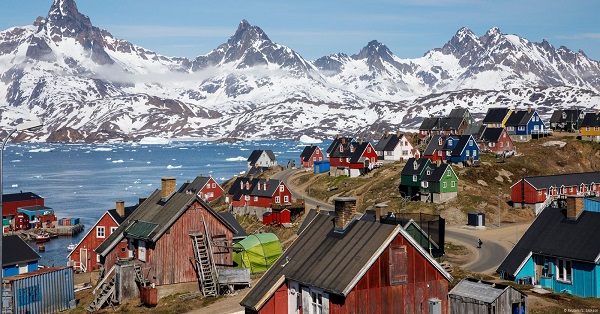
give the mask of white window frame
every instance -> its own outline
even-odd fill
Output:
[[[281,203],[280,200],[280,196],[276,196],[275,198],[275,202],[276,204],[280,204]]]
[[[447,188],[447,182],[442,182],[442,188]]]
[[[290,196],[286,195],[284,197],[284,203],[288,203],[289,201],[289,197]]]
[[[245,201],[249,201],[250,200],[250,196],[249,195],[245,195]]]
[[[254,196],[254,201],[257,202],[258,200],[258,196]]]
[[[417,182],[417,175],[413,175],[413,182]]]
[[[568,283],[572,283],[573,278],[572,273],[572,261],[567,259],[565,259],[557,258],[556,264],[555,266],[556,280],[562,282]]]
[[[451,181],[451,187],[454,187],[452,188],[456,187],[456,182],[455,181]]]
[[[106,230],[104,226],[97,226],[96,229],[96,237],[99,238],[105,238],[106,236]]]
[[[279,188],[280,192],[284,192],[285,191],[285,187],[282,185],[281,184]]]
[[[115,226],[111,227],[110,228],[110,234],[114,233],[118,227],[113,227]]]

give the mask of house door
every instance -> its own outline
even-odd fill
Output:
[[[80,267],[82,272],[86,272],[88,264],[87,265],[88,257],[88,252],[87,248],[81,248],[80,251]]]
[[[370,166],[370,160],[367,158],[366,160],[365,158],[364,165],[365,170],[370,169],[369,164]]]

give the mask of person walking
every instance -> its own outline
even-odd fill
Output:
[[[482,247],[482,243],[483,243],[481,239],[478,239],[478,247],[476,248],[481,248]]]

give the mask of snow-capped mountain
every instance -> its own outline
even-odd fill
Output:
[[[45,18],[39,17],[32,25],[12,28],[0,32],[0,128],[7,129],[32,115],[40,116],[45,124],[42,132],[28,135],[39,140],[68,141],[136,140],[146,136],[215,138],[224,137],[296,138],[303,134],[319,138],[339,133],[379,137],[382,132],[398,129],[414,130],[424,117],[446,113],[456,106],[468,106],[475,115],[481,115],[491,106],[532,106],[548,118],[554,108],[575,106],[589,108],[600,104],[600,62],[589,59],[583,52],[574,52],[565,47],[555,49],[549,42],[534,43],[515,35],[505,35],[495,27],[479,38],[467,28],[462,28],[441,48],[432,49],[418,59],[402,59],[392,53],[382,42],[371,41],[355,55],[340,53],[309,61],[290,48],[272,41],[262,29],[243,20],[229,40],[209,53],[192,59],[163,56],[124,40],[116,39],[107,31],[94,27],[89,18],[79,12],[74,0],[55,0]]]

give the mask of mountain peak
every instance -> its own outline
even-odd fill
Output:
[[[74,0],[54,0],[46,19],[46,25],[50,26],[51,36],[58,35],[70,37],[76,37],[79,32],[84,31],[89,32],[93,27],[88,17],[80,13]]]
[[[358,59],[364,59],[366,58],[371,59],[375,57],[386,59],[391,58],[392,52],[385,45],[381,43],[376,40],[372,40],[366,46],[362,48],[358,55],[354,55],[353,58]]]
[[[257,26],[253,26],[244,18],[240,23],[234,35],[229,39],[228,43],[230,44],[241,43],[242,45],[250,42],[259,41],[270,41],[269,37],[267,36],[261,28]]]

